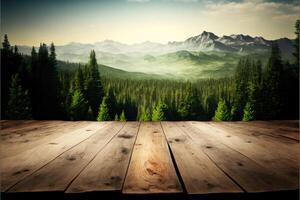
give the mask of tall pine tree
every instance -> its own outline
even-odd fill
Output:
[[[159,101],[157,105],[154,107],[152,115],[152,121],[162,121],[167,120],[167,116],[168,108],[166,104],[161,101]]]
[[[263,105],[264,118],[267,119],[276,119],[280,118],[280,116],[282,109],[282,100],[281,93],[283,88],[282,87],[282,81],[283,67],[281,59],[280,51],[278,46],[277,43],[273,43],[272,46],[271,55],[268,61],[264,74],[263,87],[263,91],[264,97],[263,101],[264,107]]]
[[[231,115],[230,110],[227,105],[225,101],[221,99],[218,104],[217,109],[215,112],[215,116],[213,118],[214,121],[230,121],[232,119]]]
[[[199,102],[199,97],[196,90],[191,86],[189,86],[187,95],[185,96],[183,100],[180,104],[178,110],[181,120],[197,120],[201,119],[201,115],[203,111],[202,108],[200,100]]]
[[[30,99],[28,95],[28,91],[23,89],[21,85],[21,81],[18,74],[12,76],[10,90],[8,105],[7,114],[8,119],[15,119],[13,120],[20,119],[29,119],[32,117],[31,112],[31,108]]]
[[[122,112],[120,116],[120,121],[126,121],[126,118],[124,110],[122,110]]]
[[[93,49],[90,54],[89,64],[88,64],[87,68],[85,84],[86,97],[92,110],[93,114],[93,115],[96,119],[97,113],[98,115],[99,101],[100,103],[103,95],[103,88],[100,79],[100,75],[98,70],[98,66],[95,52]]]
[[[103,99],[101,105],[100,103],[99,111],[97,119],[99,121],[107,121],[111,120],[109,113],[109,109],[108,107],[109,101],[108,103],[108,98],[105,96]]]
[[[59,118],[60,112],[59,102],[58,83],[58,76],[56,68],[56,59],[55,48],[52,43],[50,49],[50,54],[49,56],[48,48],[45,44],[41,44],[39,49],[37,63],[36,67],[32,67],[33,83],[33,105],[34,117],[37,119],[55,119]],[[31,62],[35,62],[33,57]]]

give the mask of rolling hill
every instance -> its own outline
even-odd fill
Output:
[[[246,55],[254,55],[264,61],[269,53],[272,43],[277,43],[282,53],[282,57],[286,60],[290,60],[293,50],[293,41],[287,38],[283,38],[276,40],[267,40],[262,37],[253,37],[248,35],[236,34],[219,37],[213,33],[204,31],[200,34],[179,42],[170,42],[166,44],[155,43],[147,41],[147,42],[129,45],[114,41],[108,40],[91,44],[83,44],[74,42],[64,45],[56,47],[57,57],[59,60],[77,63],[86,63],[89,57],[89,53],[93,48],[96,53],[98,61],[101,64],[103,73],[112,74],[121,77],[131,77],[144,78],[148,77],[171,78],[188,79],[211,78],[230,76],[233,72],[239,58]],[[20,52],[29,56],[31,47],[25,46],[19,46]]]

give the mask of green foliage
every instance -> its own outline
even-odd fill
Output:
[[[29,119],[32,117],[31,114],[31,109],[30,100],[28,95],[28,91],[23,90],[22,86],[21,85],[20,79],[18,74],[12,76],[10,89],[10,91],[7,114],[8,119]]]
[[[100,104],[98,117],[97,118],[98,121],[107,121],[111,120],[109,113],[108,102],[109,104],[108,99],[107,97],[104,97],[101,104]]]
[[[59,95],[59,88],[58,75],[56,69],[56,58],[54,45],[52,44],[50,48],[50,57],[48,52],[48,48],[45,44],[41,44],[39,50],[36,56],[35,49],[32,50],[32,58],[31,62],[32,66],[32,77],[33,75],[32,84],[32,96],[33,114],[36,119],[54,119],[59,118],[61,114],[60,110]]]
[[[233,113],[233,119],[235,120],[239,120],[242,118],[243,110],[244,107],[247,101],[248,95],[247,90],[250,72],[251,67],[251,63],[249,58],[244,58],[246,59],[240,59],[240,61],[238,63],[235,74],[235,97],[234,99],[235,113]]]
[[[20,83],[22,86],[23,90],[28,90],[29,82],[28,77],[27,79],[29,73],[26,70],[26,66],[23,58],[19,52],[18,52],[16,47],[15,46],[15,51],[12,47],[9,42],[8,37],[5,33],[4,38],[4,40],[2,44],[1,53],[1,62],[0,66],[1,82],[1,118],[4,119],[8,117],[7,115],[8,111],[8,104],[10,92],[11,80],[12,76],[18,73],[19,75]]]
[[[84,87],[84,77],[83,72],[80,66],[79,66],[77,70],[75,79],[74,83],[75,81],[74,85],[75,89],[81,91],[83,93],[85,92]]]
[[[279,117],[282,110],[281,91],[282,93],[282,82],[283,68],[280,53],[279,48],[277,44],[273,44],[272,46],[272,50],[271,55],[267,64],[264,75],[263,85],[264,103],[263,101],[264,106],[264,110],[263,111],[265,114],[264,118],[267,119],[275,119]]]
[[[113,91],[111,87],[109,88],[108,89],[107,95],[108,101],[107,99],[108,105],[110,118],[113,119],[113,118],[115,114],[116,112],[117,114],[117,104],[115,96]]]
[[[123,110],[126,120],[154,121],[167,120],[209,120],[213,118],[217,120],[231,120],[233,115],[233,120],[276,119],[280,117],[286,119],[293,119],[298,118],[299,100],[299,66],[282,62],[278,48],[274,44],[267,66],[256,60],[257,56],[251,56],[242,57],[238,63],[234,77],[211,79],[197,79],[207,72],[201,71],[201,75],[192,70],[188,72],[196,77],[192,82],[180,80],[164,79],[160,76],[154,79],[148,74],[127,72],[97,64],[95,52],[91,52],[88,64],[83,66],[73,63],[68,63],[56,60],[55,47],[52,43],[49,49],[45,44],[41,44],[38,53],[32,48],[31,56],[21,56],[16,46],[12,47],[9,42],[5,35],[1,50],[1,98],[2,118],[7,118],[8,98],[10,93],[8,86],[12,84],[10,77],[19,72],[20,85],[23,91],[28,91],[27,96],[30,96],[30,102],[33,107],[32,116],[37,119],[82,119],[95,120],[98,113],[98,119],[103,120],[119,119]],[[189,60],[193,62],[201,62],[206,65],[208,60],[222,60],[224,56],[235,62],[240,56],[233,58],[223,53],[213,53],[191,52],[182,51],[174,54],[169,54],[167,59],[174,61],[169,67],[174,67],[180,59]],[[148,58],[152,62],[165,58]],[[225,72],[231,74],[234,68]],[[106,90],[106,98],[101,98]],[[264,65],[264,73],[261,72]],[[56,68],[60,70],[58,75]],[[63,112],[59,109],[63,107]]]
[[[251,121],[255,119],[255,114],[254,105],[253,107],[252,103],[248,102],[247,103],[245,107],[243,113],[244,111],[243,117],[243,121]]]
[[[72,120],[81,120],[86,119],[88,110],[88,104],[84,97],[84,96],[81,91],[77,89],[73,94],[72,97],[71,103],[69,109],[69,113],[71,121]]]
[[[160,101],[159,101],[157,105],[154,107],[152,115],[152,121],[163,121],[167,119],[167,114],[168,108],[166,104]]]
[[[126,121],[126,118],[124,110],[122,110],[122,112],[120,116],[120,121]]]
[[[119,118],[117,113],[116,112],[114,119],[114,121],[119,121]]]
[[[230,110],[227,105],[225,101],[221,99],[218,104],[217,111],[216,109],[215,116],[213,118],[214,121],[230,121],[232,119]]]
[[[145,107],[142,107],[142,114],[140,116],[139,121],[151,121],[151,113],[148,107],[146,110]]]
[[[85,72],[86,70],[85,85],[86,97],[92,110],[94,117],[96,117],[98,112],[99,102],[101,102],[101,99],[103,95],[103,90],[102,85],[100,79],[100,74],[99,74],[97,62],[96,57],[94,50],[92,50],[90,54],[90,58],[88,66],[87,66]]]
[[[181,120],[196,120],[201,119],[201,115],[203,111],[201,105],[200,100],[199,102],[199,97],[196,90],[190,86],[190,87],[187,94],[180,103],[179,105],[178,112],[179,115]]]

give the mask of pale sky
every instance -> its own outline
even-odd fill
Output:
[[[36,0],[1,0],[1,36],[6,32],[11,43],[21,45],[37,45],[42,42],[48,43],[53,42],[57,45],[65,44],[70,42],[93,43],[108,39],[130,44],[148,41],[166,43],[169,41],[181,41],[198,34],[205,30],[216,34],[220,36],[234,34],[246,34],[254,36],[262,36],[268,39],[276,39],[284,37],[294,38],[294,24],[300,13],[299,1],[289,0],[179,0],[109,0],[105,1],[93,0],[46,0],[42,1]]]

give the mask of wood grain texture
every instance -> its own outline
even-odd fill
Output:
[[[85,121],[81,122],[76,122],[54,121],[50,121],[47,123],[41,123],[41,125],[30,130],[27,130],[15,132],[13,129],[5,134],[3,132],[0,137],[1,138],[0,143],[1,147],[0,152],[0,158],[3,158],[16,155],[20,153],[33,148],[44,143],[48,143],[50,139],[51,140],[76,129],[82,128],[88,125],[90,123]],[[28,124],[27,126],[32,127]]]
[[[93,160],[80,174],[68,188],[66,192],[69,193],[87,192],[104,191],[121,191],[130,159],[134,143],[136,139],[137,133],[139,129],[139,122],[127,122],[124,127],[101,152],[100,151]]]
[[[101,122],[81,121],[75,122],[53,121],[13,121],[1,120],[0,142],[1,147],[0,154],[1,190],[5,195],[26,194],[41,195],[70,193],[76,197],[81,193],[94,194],[98,192],[113,194],[121,198],[132,194],[161,196],[169,193],[176,196],[185,193],[198,195],[220,193],[241,193],[244,189],[245,193],[293,190],[299,189],[299,141],[295,135],[299,128],[299,121],[265,121],[243,122],[164,122]],[[184,191],[181,186],[186,186]]]
[[[275,137],[280,138],[285,137],[283,138],[288,138],[299,141],[299,127],[296,127],[290,126],[290,123],[275,123],[258,121],[255,121],[250,124],[246,122],[241,122],[229,123],[232,125],[239,128],[257,132]]]
[[[254,134],[252,137],[246,134],[239,132],[235,132],[235,131],[224,126],[221,126],[217,123],[196,122],[192,122],[192,124],[204,132],[208,132],[211,137],[217,140],[240,153],[249,158],[257,163],[262,166],[267,166],[268,170],[285,179],[286,179],[294,185],[294,188],[298,188],[299,184],[298,179],[299,179],[298,162],[294,160],[289,159],[291,152],[285,151],[279,153],[280,150],[282,150],[280,145],[275,146],[271,145],[269,147],[269,143],[264,141],[264,138],[257,138]],[[291,157],[299,156],[299,153],[297,153]]]
[[[31,149],[17,155],[0,159],[1,181],[1,190],[2,192],[7,190],[15,184],[45,165],[47,164],[61,154],[66,151],[93,135],[96,131],[102,128],[108,124],[106,123],[90,122],[89,126],[70,132],[52,140],[51,140],[46,144],[38,145],[34,148]]]
[[[0,130],[2,130],[12,127],[16,128],[17,127],[24,124],[28,124],[38,121],[36,120],[1,120],[0,123]]]
[[[198,147],[190,137],[186,136],[186,134],[177,126],[175,122],[162,122],[163,129],[166,136],[177,165],[181,176],[188,194],[195,194],[216,193],[243,192],[239,187],[210,160],[208,156],[203,153],[202,149]]]
[[[266,167],[258,164],[254,161],[243,155],[231,148],[225,145],[215,138],[210,136],[214,132],[205,132],[198,129],[187,122],[183,123],[177,123],[185,133],[187,135],[192,139],[213,162],[245,190],[248,192],[261,192],[270,191],[287,190],[294,189],[295,185],[287,179],[283,177],[279,176],[271,171]]]
[[[295,140],[292,140],[288,138],[277,136],[275,134],[271,135],[270,134],[260,130],[258,128],[254,129],[248,127],[252,124],[248,124],[243,126],[238,125],[234,122],[208,122],[208,124],[213,126],[218,127],[224,131],[230,132],[243,139],[260,146],[265,149],[266,153],[270,151],[277,154],[278,158],[288,159],[292,163],[299,165],[299,150],[298,152],[299,145],[299,141]]]
[[[84,168],[109,141],[123,128],[124,124],[123,122],[116,122],[105,127],[97,130],[92,136],[65,152],[56,158],[51,162],[42,168],[26,178],[9,190],[9,192],[35,192],[58,191],[64,191],[72,180],[81,172]]]
[[[123,193],[128,194],[136,194],[171,193],[176,193],[183,192],[173,164],[165,137],[163,131],[159,122],[150,122],[146,123],[141,123],[137,139],[134,148],[126,177],[124,184]]]

